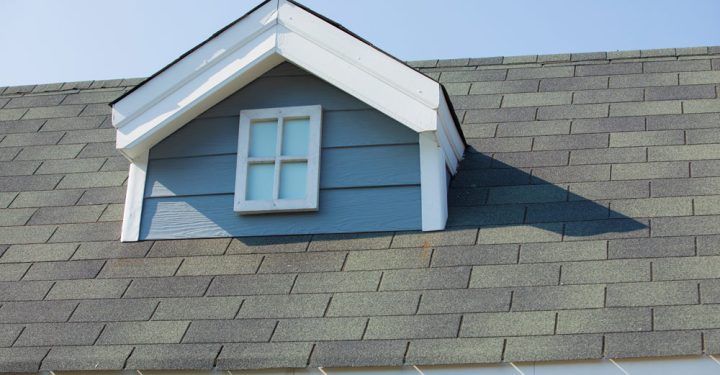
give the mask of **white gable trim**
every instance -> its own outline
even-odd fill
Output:
[[[142,170],[142,178],[130,178],[126,203],[126,219],[123,225],[123,241],[137,240],[140,226],[139,212],[144,192],[144,173],[150,148],[205,111],[284,61],[290,61],[360,100],[420,134],[421,144],[421,175],[423,210],[423,231],[444,229],[447,213],[446,169],[455,174],[464,150],[464,142],[456,126],[440,84],[367,44],[363,41],[288,0],[270,0],[164,69],[133,91],[112,105],[112,123],[117,129],[116,147],[132,162],[131,175]]]
[[[140,155],[130,164],[125,203],[124,207],[121,237],[121,242],[131,242],[138,241],[139,235],[145,186],[147,171],[149,152],[145,152],[144,154]]]

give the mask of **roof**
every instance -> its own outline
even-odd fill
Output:
[[[683,355],[720,352],[720,113],[720,47],[412,62],[414,67],[445,84],[469,144],[465,159],[451,184],[447,231],[119,243],[128,162],[116,152],[107,104],[141,80],[117,80],[0,88],[0,244],[0,371],[181,368],[190,369],[481,363]]]

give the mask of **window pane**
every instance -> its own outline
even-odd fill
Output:
[[[306,195],[307,167],[307,162],[295,162],[291,163],[283,163],[280,172],[280,181],[279,198],[284,199],[305,199]]]
[[[289,156],[304,156],[308,154],[309,132],[309,118],[301,118],[299,119],[285,119],[283,127],[282,155]]]
[[[275,155],[277,131],[277,119],[253,122],[250,127],[249,157],[274,157]]]
[[[274,172],[275,164],[248,164],[248,170],[246,192],[246,200],[271,200],[273,194]]]

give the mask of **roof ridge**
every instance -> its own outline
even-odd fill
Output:
[[[622,50],[598,52],[564,53],[529,55],[502,56],[471,58],[460,58],[408,61],[409,65],[415,68],[438,68],[487,65],[496,65],[561,63],[588,61],[616,60],[645,58],[676,57],[713,55],[720,54],[720,46],[701,46],[697,47],[667,48],[633,50]]]

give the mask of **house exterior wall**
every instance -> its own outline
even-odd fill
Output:
[[[141,223],[140,239],[156,239],[355,232],[409,230],[421,229],[420,176],[418,134],[329,84],[288,63],[283,63],[257,80],[213,107],[151,149]],[[239,215],[232,210],[233,205],[239,116],[240,110],[317,104],[323,107],[323,120],[320,183],[320,209],[316,212],[252,215]]]

